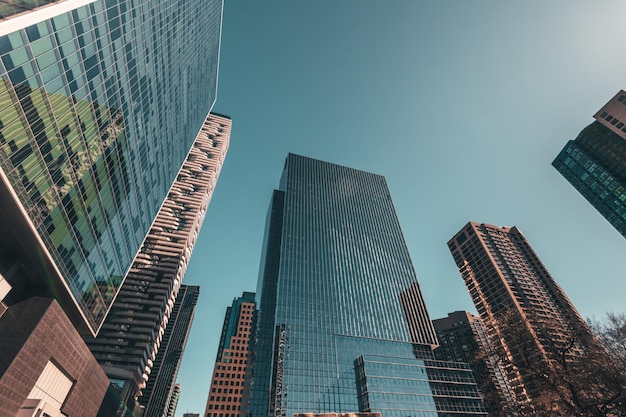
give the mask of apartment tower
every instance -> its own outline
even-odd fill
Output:
[[[568,142],[552,164],[622,235],[626,238],[626,92],[622,90],[594,115],[595,121],[581,131],[577,138]]]
[[[258,331],[255,347],[251,409],[251,416],[289,416],[302,413],[332,413],[381,412],[386,416],[402,416],[417,412],[432,415],[454,409],[460,415],[486,415],[468,365],[435,360],[432,349],[439,344],[425,305],[384,177],[374,174],[289,153],[278,190],[274,191],[269,211],[257,291]],[[446,392],[441,397],[433,392]]]
[[[205,411],[204,417],[231,417],[244,416],[249,405],[250,362],[251,358],[250,344],[251,338],[251,330],[254,324],[255,294],[251,292],[244,292],[242,296],[234,299],[232,305],[227,308],[223,326]]]
[[[507,359],[505,372],[517,404],[525,404],[542,395],[541,383],[536,373],[530,371],[529,362],[543,366],[548,371],[556,349],[570,347],[569,354],[575,354],[583,346],[571,344],[574,339],[585,340],[591,335],[584,321],[558,284],[554,280],[519,229],[515,227],[498,227],[493,225],[470,222],[447,243],[487,331],[491,346],[502,357]]]
[[[97,337],[86,339],[90,349],[105,371],[112,379],[126,381],[130,384],[121,397],[139,397],[148,380],[174,304],[228,149],[232,121],[228,117],[210,114],[196,139],[147,236],[142,245]]]

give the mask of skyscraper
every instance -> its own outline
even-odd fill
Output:
[[[487,331],[492,346],[510,361],[506,367],[507,378],[515,396],[515,400],[519,405],[531,401],[542,394],[537,374],[531,372],[526,364],[529,359],[544,366],[547,373],[556,351],[574,353],[585,346],[571,344],[573,340],[584,340],[577,337],[583,334],[591,336],[587,326],[561,288],[554,280],[519,229],[515,227],[501,227],[470,222],[447,243]],[[519,334],[528,335],[521,344]]]
[[[255,305],[255,294],[250,292],[244,292],[242,296],[234,299],[232,305],[227,308],[222,331],[205,411],[205,417],[211,417],[215,414],[222,414],[222,417],[234,417],[246,415],[249,400],[250,354],[251,329],[253,329]]]
[[[257,292],[258,332],[254,359],[251,414],[255,416],[288,416],[300,413],[364,412],[379,411],[386,416],[406,416],[408,412],[421,412],[429,417],[453,408],[460,415],[485,415],[468,365],[434,360],[432,349],[438,342],[425,305],[384,177],[370,173],[296,155],[288,154],[279,190],[274,191],[268,217]]]
[[[0,237],[0,274],[17,265],[22,269],[11,277],[12,290],[4,301],[9,305],[34,295],[55,296],[76,327],[85,334],[94,334],[98,331],[196,136],[215,101],[221,27],[222,0],[151,2],[132,0],[69,0],[56,1],[11,2],[2,5],[0,27],[0,227],[4,231]]]
[[[581,131],[576,139],[569,141],[552,164],[625,238],[626,235],[626,91],[621,91],[594,115],[595,121]]]
[[[150,374],[180,286],[228,149],[232,121],[224,116],[210,114],[197,137],[144,242],[97,337],[85,338],[91,350],[107,374],[123,386],[127,380],[132,386],[127,390],[129,396],[138,397],[145,386]]]
[[[174,303],[168,325],[165,329],[164,335],[156,357],[153,369],[143,394],[139,401],[145,409],[142,417],[160,417],[165,413],[172,399],[175,387],[175,382],[191,326],[200,290],[199,286],[182,285]]]

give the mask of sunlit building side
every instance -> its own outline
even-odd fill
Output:
[[[204,417],[235,417],[247,415],[247,411],[249,404],[250,365],[251,355],[250,345],[251,341],[251,332],[254,324],[255,294],[251,292],[244,292],[242,296],[234,299],[231,306],[227,308],[212,377]]]

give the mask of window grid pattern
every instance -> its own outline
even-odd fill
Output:
[[[181,285],[175,301],[169,321],[164,333],[163,339],[154,363],[151,374],[143,394],[139,399],[140,404],[145,407],[143,417],[162,417],[168,406],[173,394],[178,371],[191,327],[200,290],[200,286]]]
[[[480,395],[476,389],[472,373],[467,364],[463,363],[448,362],[376,355],[361,355],[355,361],[355,370],[357,381],[360,411],[381,411],[383,416],[396,417],[405,417],[408,411],[419,417],[436,417],[441,415],[454,416],[486,416]]]
[[[254,293],[244,293],[243,297],[235,299],[232,306],[228,308],[222,331],[222,335],[212,378],[209,395],[205,411],[205,417],[235,417],[247,415],[249,378],[250,374],[250,351],[249,346],[251,330],[254,322],[255,305],[254,300]]]
[[[437,341],[400,228],[384,177],[296,155],[289,154],[281,182],[281,191],[275,192],[269,218],[259,285],[261,296],[253,385],[252,415],[288,416],[300,413],[354,412],[359,410],[354,362],[359,355],[384,353],[413,360],[422,355],[434,358],[431,348]],[[272,379],[269,388],[265,381],[268,377]],[[471,389],[477,395],[475,383]]]
[[[97,330],[196,136],[215,100],[222,1],[183,1],[99,0],[0,38],[0,164],[26,213],[36,228],[93,332]]]
[[[37,8],[43,6],[53,3],[61,1],[62,0],[0,0],[0,20],[10,17],[14,15],[29,11]]]
[[[528,331],[532,336],[533,345],[529,349],[533,360],[549,362],[545,347],[554,344],[566,346],[571,342],[571,335],[578,331],[589,331],[585,323],[563,291],[554,280],[519,229],[515,227],[501,227],[471,222],[449,241],[448,245],[487,331],[490,345],[499,353],[511,359],[506,366],[506,377],[519,405],[539,394],[533,391],[534,383],[524,375],[524,366],[517,367],[516,363],[523,363],[525,353],[520,351],[514,332],[510,330],[512,326],[520,331]],[[574,346],[571,355],[580,353],[581,346]]]
[[[599,123],[595,122],[582,131],[577,139],[568,143],[553,162],[553,166],[617,229],[619,233],[626,237],[626,140]]]

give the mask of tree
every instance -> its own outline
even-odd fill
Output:
[[[588,324],[614,362],[619,369],[626,374],[626,314],[622,313],[607,313],[607,317],[604,321],[588,320]]]
[[[626,417],[626,315],[610,315],[607,321],[593,323],[589,326],[583,322],[576,328],[565,332],[548,318],[531,317],[532,326],[510,314],[498,318],[499,327],[494,345],[498,346],[493,353],[508,371],[513,389],[518,395],[516,403],[505,405],[509,415],[523,417]],[[595,329],[597,336],[591,332],[590,327]]]

